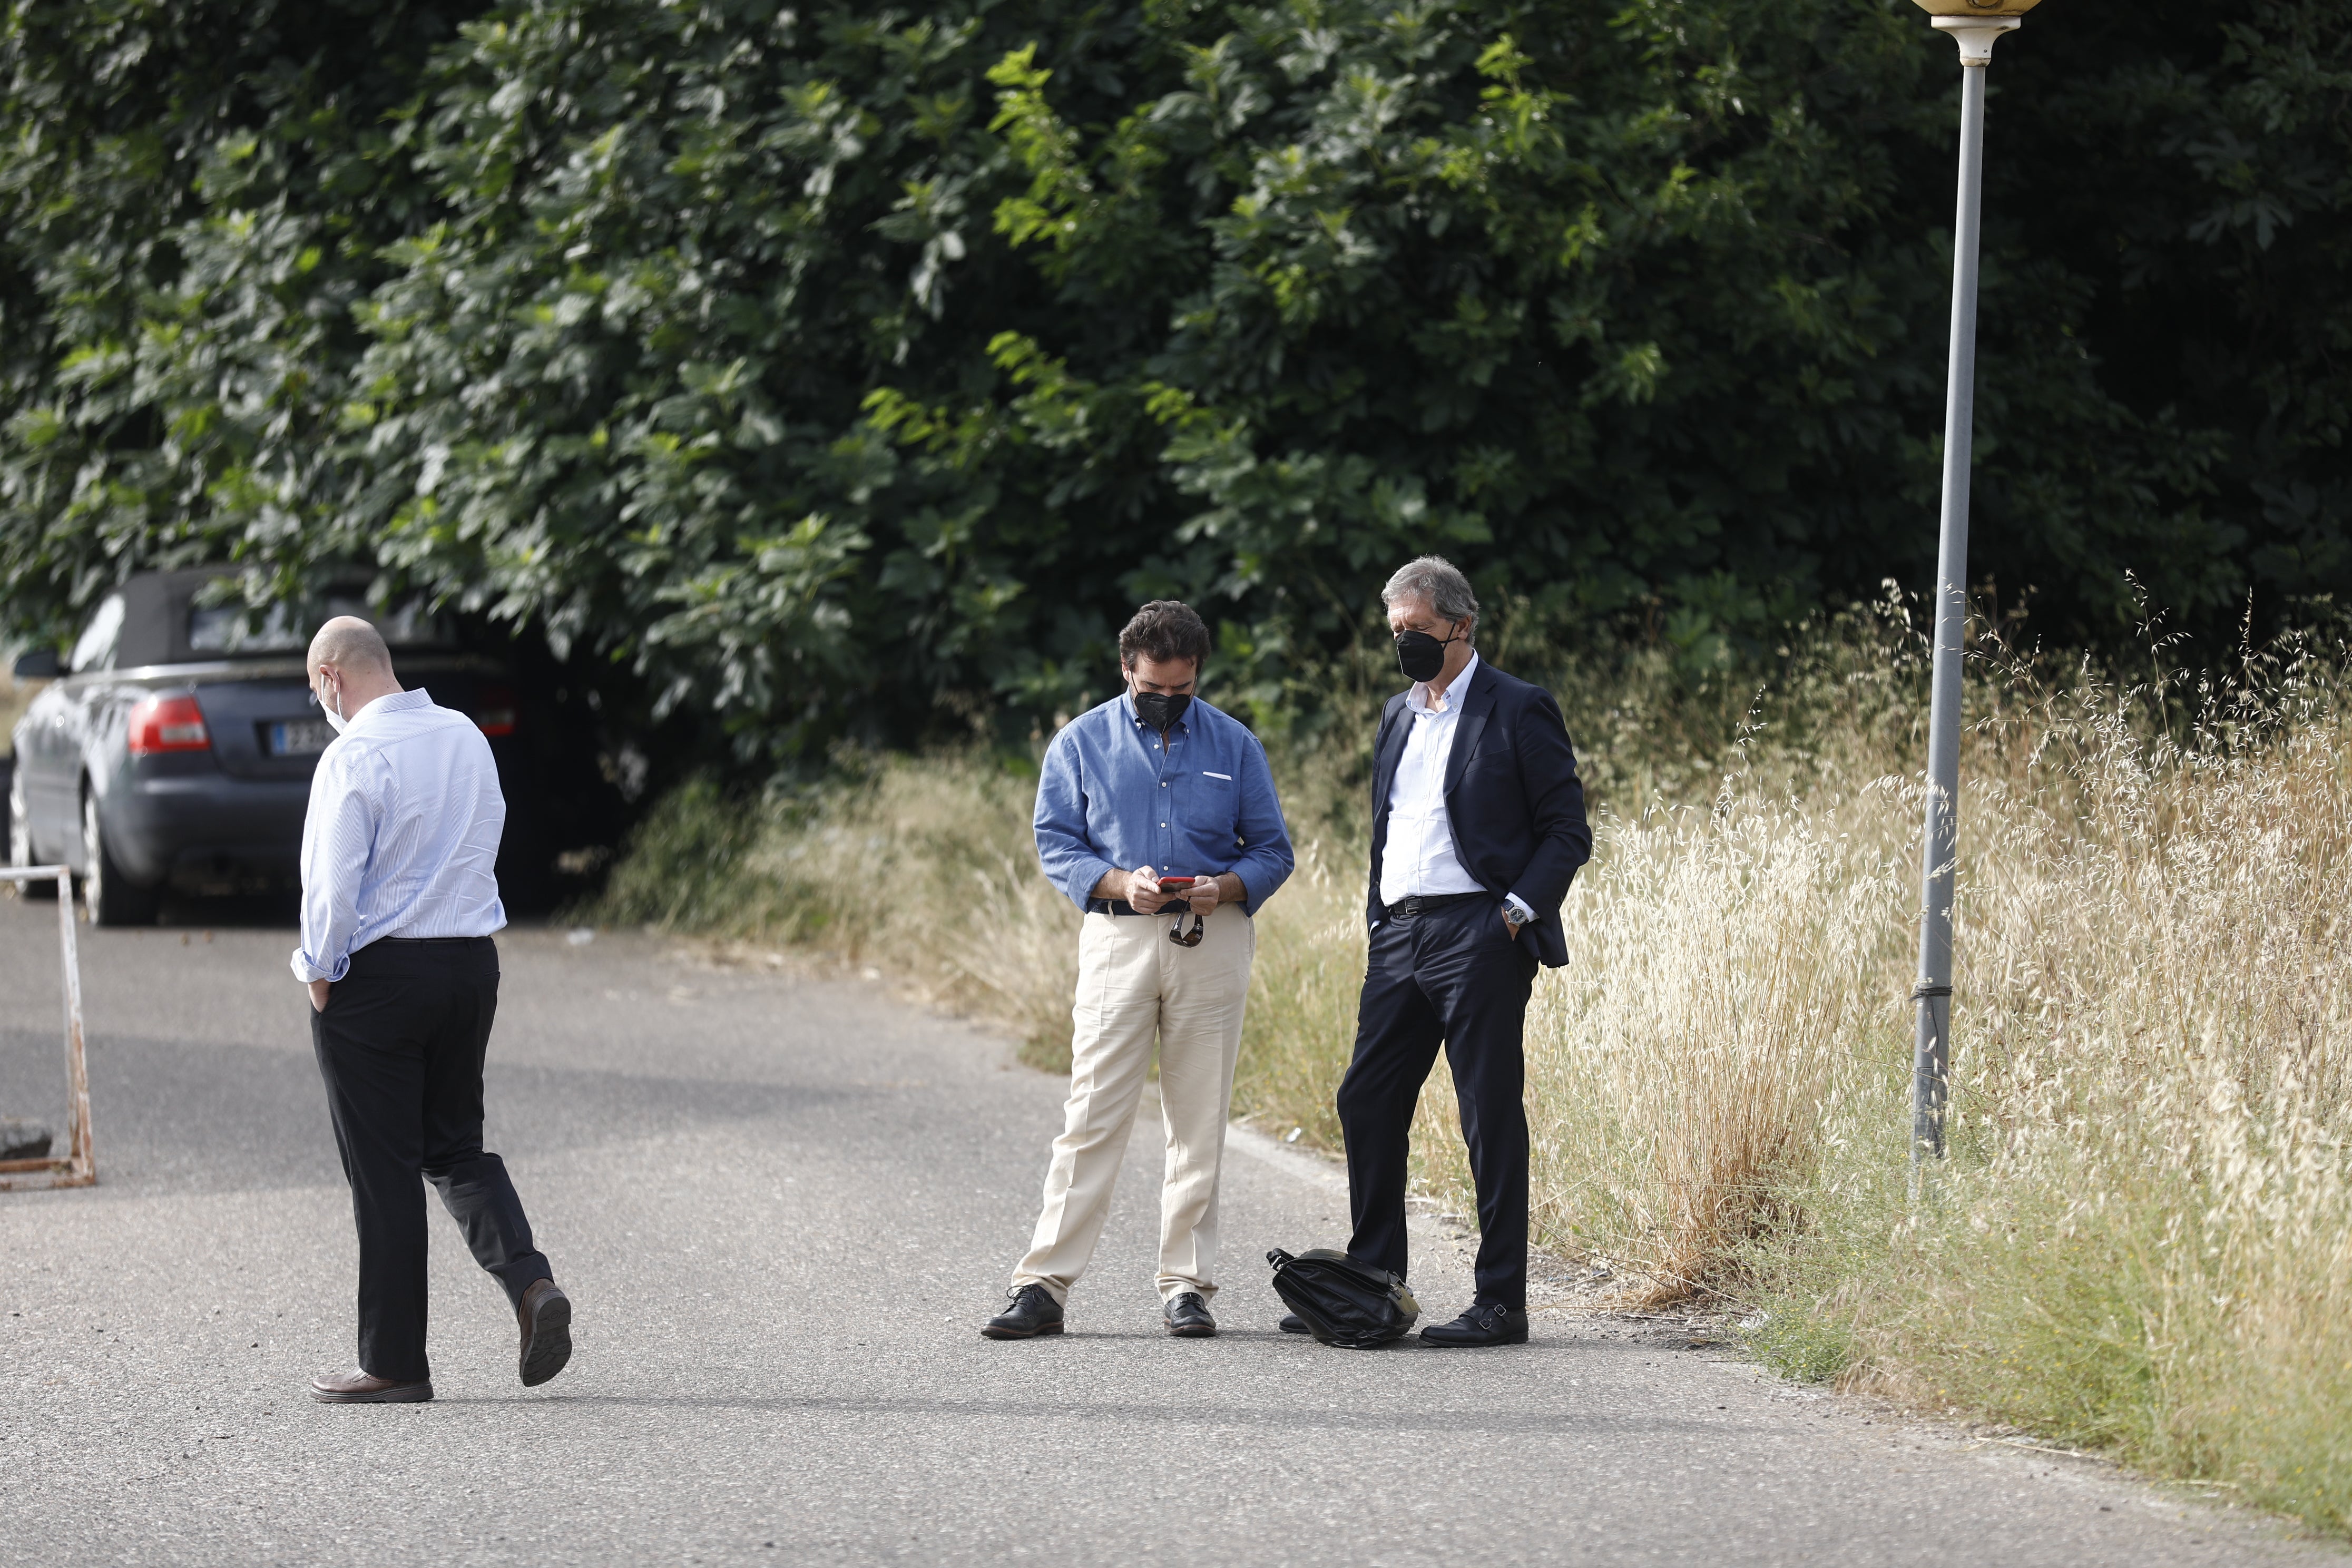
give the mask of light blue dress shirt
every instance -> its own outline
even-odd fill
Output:
[[[304,982],[343,979],[352,952],[383,937],[436,938],[487,936],[507,924],[494,871],[506,812],[494,759],[481,730],[465,715],[436,706],[422,689],[390,694],[367,703],[321,754],[313,776],[301,847],[301,944],[290,957],[294,974]]]
[[[1252,915],[1288,879],[1295,863],[1263,746],[1243,724],[1195,697],[1161,747],[1161,737],[1137,716],[1129,695],[1124,693],[1076,719],[1055,737],[1044,760],[1034,826],[1042,866],[1049,879],[1084,910],[1105,873],[1149,867],[1166,876],[1238,875],[1244,888],[1244,911]]]

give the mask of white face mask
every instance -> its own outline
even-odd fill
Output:
[[[347,731],[350,721],[341,710],[341,694],[340,679],[335,687],[335,706],[330,707],[323,698],[320,698],[320,707],[328,723],[339,736]]]

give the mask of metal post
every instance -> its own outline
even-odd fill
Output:
[[[92,1144],[71,875],[67,866],[0,867],[0,882],[25,883],[53,879],[57,881],[61,965],[63,973],[65,1043],[68,1101],[67,1152],[63,1155],[0,1161],[0,1192],[90,1185],[96,1182]]]
[[[1932,691],[1922,874],[1922,914],[1917,979],[1913,994],[1916,1007],[1913,1096],[1914,1162],[1942,1158],[1948,1086],[1953,946],[1952,927],[1964,638],[1985,80],[1992,46],[2000,33],[2019,26],[2016,17],[1937,16],[1933,25],[1954,35],[1962,59],[1963,85],[1941,516],[1933,633]]]
[[[58,904],[59,912],[68,1095],[68,1173],[83,1181],[95,1181],[81,997],[70,875],[61,867],[58,876]]]

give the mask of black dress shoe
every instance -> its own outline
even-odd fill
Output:
[[[1307,1335],[1312,1331],[1304,1320],[1295,1313],[1286,1313],[1280,1321],[1278,1325],[1282,1332],[1292,1334]]]
[[[1216,1323],[1200,1292],[1181,1292],[1167,1301],[1163,1309],[1163,1318],[1170,1334],[1176,1337],[1213,1337],[1217,1331]]]
[[[1528,1320],[1526,1312],[1496,1304],[1474,1304],[1454,1321],[1423,1328],[1421,1337],[1424,1342],[1441,1346],[1486,1346],[1527,1343],[1528,1337]]]
[[[1000,1340],[1014,1340],[1064,1332],[1064,1310],[1043,1285],[1030,1284],[1012,1292],[1006,1309],[988,1321],[981,1331],[984,1337]]]
[[[541,1279],[529,1286],[518,1308],[520,1339],[518,1373],[524,1386],[537,1386],[551,1380],[566,1366],[572,1349],[570,1334],[572,1306],[567,1296],[551,1279]]]

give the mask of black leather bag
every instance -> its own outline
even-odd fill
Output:
[[[1297,1257],[1278,1248],[1267,1253],[1276,1291],[1320,1342],[1349,1348],[1374,1348],[1402,1337],[1417,1321],[1420,1307],[1412,1294],[1396,1276],[1328,1248],[1315,1248]]]

